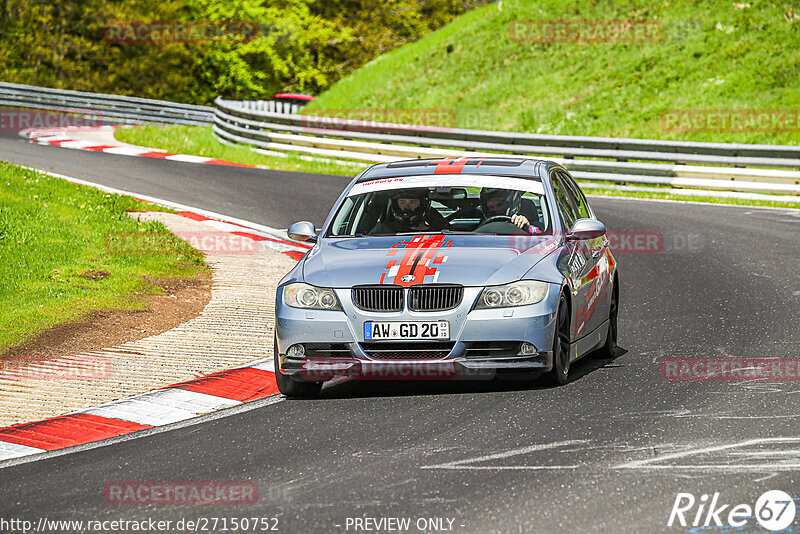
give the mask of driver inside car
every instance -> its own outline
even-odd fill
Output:
[[[536,226],[531,225],[529,217],[522,213],[525,209],[527,203],[521,197],[520,192],[511,190],[491,188],[482,188],[480,195],[480,200],[483,217],[481,224],[485,224],[487,220],[497,217],[508,217],[511,223],[518,227],[531,233],[539,233],[540,229]]]
[[[384,219],[378,222],[368,234],[373,235],[401,233],[417,231],[438,232],[449,228],[449,224],[437,210],[431,207],[429,192],[427,188],[400,190],[389,194],[389,203],[387,215]]]

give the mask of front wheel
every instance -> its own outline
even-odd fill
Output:
[[[557,386],[565,384],[568,380],[570,361],[570,318],[569,307],[566,296],[563,292],[560,297],[556,314],[553,344],[553,363],[552,370],[547,373],[543,376],[545,383],[550,385]]]
[[[282,374],[280,370],[279,359],[279,355],[276,336],[274,342],[274,365],[276,381],[279,391],[287,397],[315,397],[319,395],[322,387],[322,382],[301,382],[293,380],[290,376]]]
[[[619,296],[618,287],[618,279],[615,279],[613,285],[611,293],[611,298],[609,312],[609,322],[606,343],[592,354],[592,358],[603,359],[610,359],[616,357],[617,346],[618,330],[617,326],[618,320]]]

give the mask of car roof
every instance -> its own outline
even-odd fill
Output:
[[[542,169],[548,170],[553,167],[563,168],[558,164],[552,161],[527,158],[497,157],[461,157],[463,158],[425,159],[409,160],[378,164],[371,167],[363,172],[358,178],[357,182],[361,182],[386,177],[419,175],[448,174],[470,174],[497,175],[532,179],[539,180]]]

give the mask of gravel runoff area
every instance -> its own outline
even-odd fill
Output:
[[[199,316],[160,334],[106,348],[53,359],[15,365],[0,370],[0,427],[56,416],[141,393],[269,357],[273,351],[274,297],[278,281],[296,263],[292,258],[242,236],[235,250],[207,250],[206,260],[212,271],[211,299]],[[174,214],[159,212],[139,213],[140,218],[162,221],[173,233],[192,239],[201,236],[214,242],[226,242],[231,234],[213,229],[199,222]]]

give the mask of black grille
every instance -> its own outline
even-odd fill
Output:
[[[458,306],[461,302],[464,290],[463,286],[451,285],[427,285],[423,286],[412,287],[409,292],[409,308],[414,311],[440,311],[452,309]]]
[[[324,358],[347,357],[351,356],[350,350],[348,345],[344,343],[304,343],[305,352],[305,356],[309,358]]]
[[[395,312],[403,310],[403,289],[399,286],[358,286],[352,288],[352,299],[354,304],[359,308],[366,311],[387,312]]]
[[[472,342],[467,344],[465,356],[469,358],[485,358],[509,356],[513,356],[517,354],[521,343],[517,341],[496,341],[494,342]]]
[[[366,343],[361,343],[361,347],[368,356],[374,359],[399,359],[412,360],[441,359],[446,357],[453,349],[455,342],[376,342]]]

